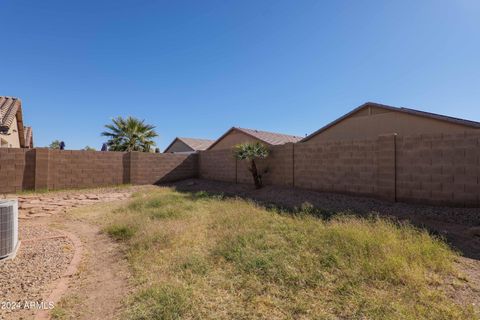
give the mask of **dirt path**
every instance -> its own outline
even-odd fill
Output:
[[[124,258],[118,245],[105,235],[101,233],[98,227],[82,220],[70,218],[66,216],[56,218],[56,222],[63,229],[78,236],[83,244],[83,257],[78,272],[70,281],[68,289],[54,313],[58,318],[73,319],[118,319],[124,308],[124,300],[130,291],[129,280],[130,276],[127,263]]]

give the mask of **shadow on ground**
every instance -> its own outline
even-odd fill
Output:
[[[196,192],[203,191],[213,194],[219,194],[229,197],[239,197],[256,201],[268,206],[280,207],[295,213],[299,210],[316,215],[322,218],[329,218],[337,214],[346,212],[361,216],[376,214],[396,219],[402,221],[408,221],[415,226],[427,229],[432,233],[442,237],[465,256],[473,259],[480,260],[480,208],[461,208],[439,207],[388,202],[370,198],[318,192],[303,189],[272,186],[266,186],[258,191],[250,185],[229,183],[197,179],[189,179],[173,183],[165,184],[181,192]]]

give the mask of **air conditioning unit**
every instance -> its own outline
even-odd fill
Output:
[[[14,257],[17,251],[19,243],[18,238],[18,204],[17,200],[0,200],[0,259],[10,258]]]

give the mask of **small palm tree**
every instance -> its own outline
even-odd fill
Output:
[[[113,118],[112,123],[104,126],[110,131],[102,132],[102,136],[106,136],[110,139],[106,142],[110,151],[136,151],[149,152],[151,148],[156,145],[153,139],[159,135],[154,131],[155,126],[147,124],[142,120],[130,116],[125,119],[121,117]]]
[[[264,144],[257,142],[251,143],[245,143],[234,146],[234,156],[239,160],[246,160],[250,162],[248,169],[252,174],[254,182],[256,188],[259,189],[263,186],[262,179],[262,175],[258,173],[257,166],[255,160],[258,159],[262,159],[266,158],[269,154],[269,150]]]

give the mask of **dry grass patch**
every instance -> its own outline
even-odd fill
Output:
[[[459,305],[447,298],[442,288],[446,278],[458,276],[453,263],[458,256],[445,243],[418,229],[374,217],[367,219],[344,216],[323,220],[305,214],[295,216],[270,210],[242,200],[211,197],[206,193],[184,194],[165,188],[137,194],[131,203],[103,218],[104,230],[114,238],[125,243],[126,252],[138,286],[138,292],[130,299],[132,306],[126,316],[130,319],[357,319],[468,319],[477,317],[470,307]]]

